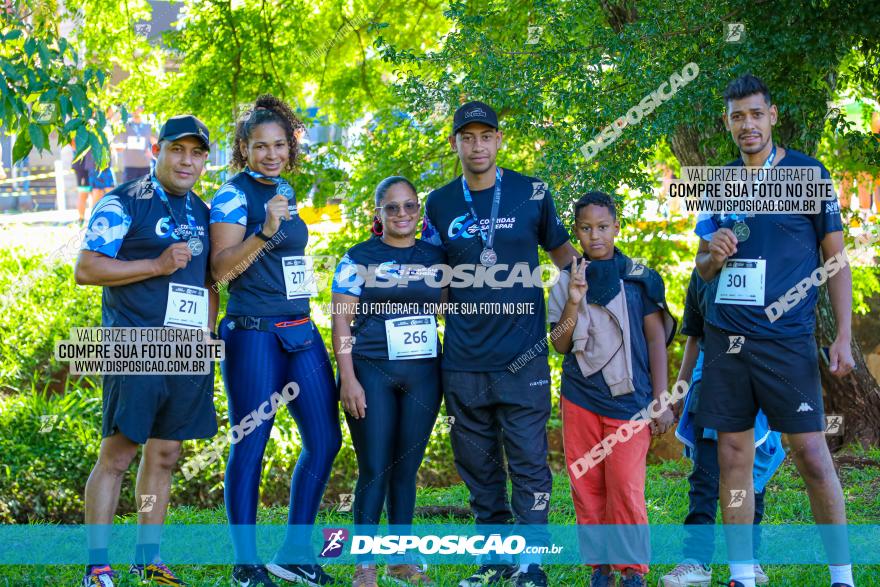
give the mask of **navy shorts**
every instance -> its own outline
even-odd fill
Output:
[[[753,428],[759,407],[766,413],[772,430],[787,433],[823,432],[825,426],[816,341],[812,335],[777,339],[753,339],[738,333],[724,331],[705,324],[704,359],[696,421],[698,426],[725,432],[741,432]]]
[[[103,386],[103,438],[119,432],[134,442],[143,444],[150,438],[180,441],[201,438],[211,438],[217,433],[217,422],[213,399],[213,364],[210,375],[105,375]]]
[[[94,189],[110,189],[116,186],[115,181],[111,168],[107,168],[99,173],[93,170],[89,172],[89,182],[93,190]]]

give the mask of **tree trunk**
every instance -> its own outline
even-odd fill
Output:
[[[847,444],[858,443],[865,447],[880,444],[880,387],[868,370],[861,348],[857,340],[853,337],[852,349],[855,366],[851,374],[841,379],[831,374],[824,360],[820,358],[820,371],[826,414],[837,414],[843,416],[843,427],[842,434],[828,437],[829,446],[834,452]],[[829,346],[836,336],[836,324],[826,286],[821,286],[819,293],[819,301],[816,312],[817,318],[816,338],[820,348]]]

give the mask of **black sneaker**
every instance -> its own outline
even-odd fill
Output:
[[[548,583],[546,574],[540,565],[536,564],[530,564],[525,572],[519,572],[516,577],[516,587],[547,587]]]
[[[232,573],[232,587],[279,587],[271,579],[264,566],[260,565],[234,565]]]
[[[504,580],[512,578],[518,572],[518,565],[500,564],[483,564],[475,573],[459,582],[459,587],[474,587],[478,586],[498,583]],[[546,579],[544,584],[546,586]]]
[[[287,581],[305,584],[314,587],[318,587],[335,583],[335,579],[324,571],[320,565],[279,564],[273,561],[266,566],[267,570],[273,575]]]

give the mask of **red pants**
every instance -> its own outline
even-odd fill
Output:
[[[603,459],[590,459],[589,454],[593,447],[600,444],[605,437],[615,434],[622,425],[629,425],[629,421],[604,417],[583,408],[561,397],[561,406],[565,457],[570,480],[572,497],[579,525],[640,525],[647,529],[648,522],[645,498],[646,458],[651,440],[650,429],[646,426],[623,442],[619,441]],[[634,552],[647,553],[647,544],[632,545],[633,536],[647,538],[647,532],[639,532],[624,532],[621,539]],[[634,555],[633,564],[613,564],[613,568],[619,570],[630,568],[641,574],[648,574],[647,564],[637,564],[636,560],[648,560],[640,555]],[[611,539],[610,555],[627,557],[618,541]],[[586,471],[584,466],[572,468],[572,464],[586,454],[591,467]],[[597,566],[603,562],[599,560],[592,566]]]

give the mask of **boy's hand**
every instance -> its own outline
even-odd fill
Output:
[[[576,257],[572,257],[571,276],[568,287],[568,292],[569,302],[578,305],[583,299],[588,289],[585,273],[588,263],[586,259],[582,259],[579,264]]]
[[[671,409],[668,406],[663,412],[651,421],[649,425],[651,430],[652,435],[657,436],[664,434],[667,431],[673,426],[675,419]]]

